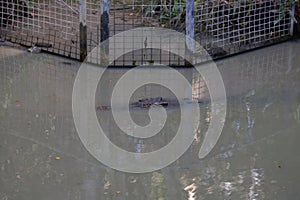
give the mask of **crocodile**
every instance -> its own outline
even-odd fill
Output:
[[[138,107],[144,108],[148,108],[152,106],[153,105],[160,105],[165,107],[168,106],[169,103],[161,97],[156,97],[154,98],[148,98],[140,99],[136,102],[135,102],[131,105],[134,105]]]

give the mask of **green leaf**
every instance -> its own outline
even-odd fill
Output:
[[[270,12],[275,13],[279,13],[281,11],[277,10],[270,10]]]
[[[24,1],[27,7],[31,9],[33,8],[33,3],[31,1],[27,0]]]
[[[290,9],[289,13],[291,17],[294,21],[296,23],[298,23],[297,18],[296,20],[295,16],[291,10]]]
[[[274,25],[278,24],[283,18],[283,15],[281,15],[274,23]]]

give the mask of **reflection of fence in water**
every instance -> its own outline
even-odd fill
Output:
[[[222,76],[225,85],[227,98],[234,99],[238,96],[245,96],[253,94],[257,94],[257,89],[269,88],[278,85],[281,79],[283,79],[282,74],[286,75],[292,72],[292,67],[297,49],[293,49],[290,43],[286,43],[280,48],[277,47],[273,48],[269,47],[266,49],[261,49],[254,52],[249,52],[238,56],[216,61],[216,64]],[[204,78],[198,75],[198,73],[194,73],[192,82],[193,84],[193,97],[200,100],[209,97],[208,90]]]
[[[299,98],[292,85],[297,84],[298,80],[297,75],[297,69],[293,69],[297,50],[289,42],[278,47],[258,50],[258,52],[252,52],[229,58],[216,62],[223,78],[226,90],[227,100],[227,125],[224,130],[227,134],[221,137],[224,145],[221,151],[217,151],[217,156],[227,156],[238,149],[243,148],[256,142],[257,141],[264,140],[277,134],[281,133],[284,121],[294,117],[285,115],[291,111],[292,106],[285,104],[286,100]],[[207,98],[208,90],[202,77],[193,76],[193,97],[200,101]],[[209,107],[200,113],[209,121]],[[275,118],[273,114],[286,113]],[[269,124],[266,123],[268,118],[272,119]],[[210,106],[204,102],[204,106]],[[258,136],[256,132],[260,133]]]
[[[127,0],[119,1],[114,0],[110,2],[109,14],[109,20],[104,20],[101,16],[106,1],[94,0],[78,1],[54,0],[56,1],[40,0],[33,1],[29,0],[14,0],[8,1],[0,0],[0,5],[1,37],[19,43],[30,46],[39,43],[44,44],[43,49],[47,51],[78,59],[80,58],[80,43],[86,43],[87,52],[89,52],[98,45],[101,39],[105,39],[104,35],[109,29],[109,35],[111,36],[123,31],[142,26],[153,27],[161,27],[170,28],[178,31],[185,32],[186,9],[186,1],[168,1],[164,2],[153,0],[131,1]],[[194,26],[195,32],[195,39],[200,42],[213,57],[220,57],[243,51],[248,49],[272,43],[289,38],[292,28],[292,21],[290,15],[285,11],[291,8],[286,1],[241,1],[205,1],[195,2],[195,22]],[[133,58],[125,58],[123,63],[119,63],[116,65],[131,65],[134,61],[141,64],[144,59],[143,55],[131,53]],[[83,32],[79,30],[80,16],[86,14],[87,21],[86,42],[84,36],[80,41],[80,34]],[[167,55],[162,52],[156,52],[148,51],[149,55],[160,54],[155,61],[168,60]],[[168,64],[180,66],[186,64],[180,59],[171,59]],[[125,45],[116,44],[118,48]],[[83,7],[83,2],[86,2],[86,7]]]

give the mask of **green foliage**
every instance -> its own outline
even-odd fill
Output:
[[[276,20],[274,24],[278,24],[286,15],[289,15],[297,24],[298,20],[296,19],[296,15],[297,11],[299,14],[299,0],[287,0],[286,3],[282,2],[282,0],[277,0],[278,4],[279,2],[281,6],[282,5],[279,10],[275,10],[271,12],[280,13],[280,15],[277,20]],[[293,9],[293,3],[296,9],[293,13],[292,7]]]
[[[179,0],[166,0],[162,1],[158,0],[151,0],[150,5],[146,8],[145,12],[145,16],[151,18],[152,18],[158,21],[162,27],[170,27],[174,28],[181,29],[184,27],[185,15],[185,1]]]

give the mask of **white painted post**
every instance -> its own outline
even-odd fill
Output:
[[[194,16],[194,0],[186,0],[186,56],[191,55],[192,52],[194,52]]]
[[[291,19],[290,24],[291,22],[290,29],[290,35],[293,36],[294,28],[295,19],[294,21],[295,9],[295,0],[292,0],[291,11],[290,15]]]

